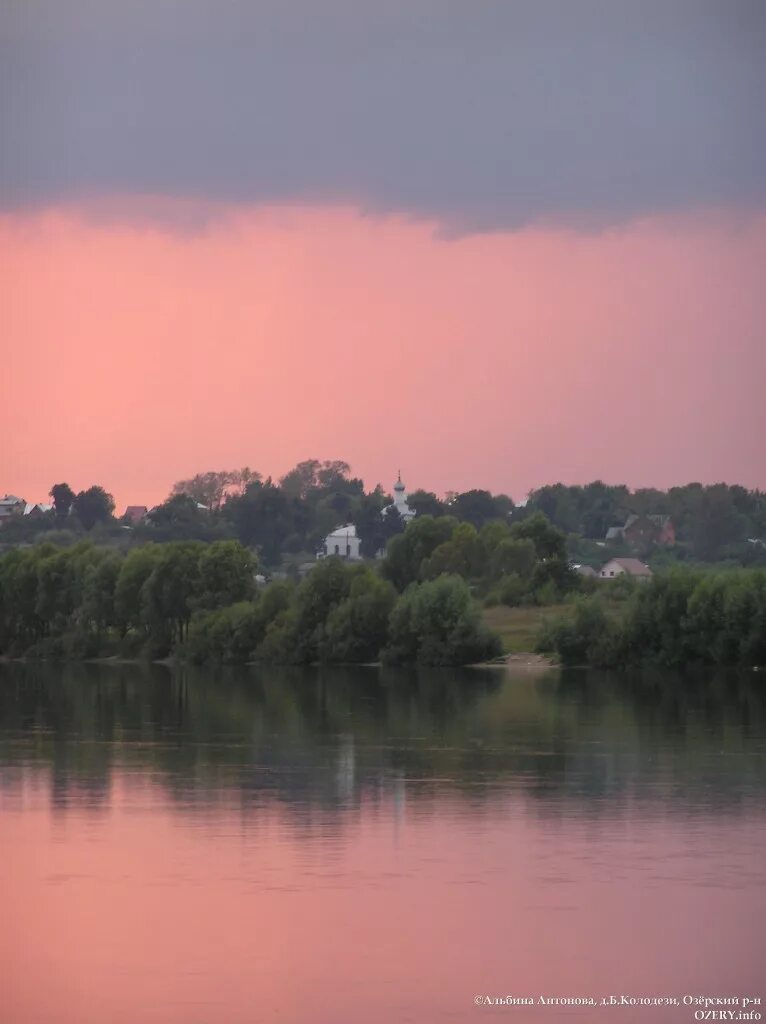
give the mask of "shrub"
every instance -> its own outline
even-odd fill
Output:
[[[541,649],[554,650],[565,664],[584,663],[604,667],[616,667],[643,662],[678,668],[693,664],[724,665],[766,665],[766,574],[761,570],[738,570],[706,575],[683,569],[676,569],[667,574],[655,576],[651,582],[636,587],[621,608],[611,608],[620,615],[611,618],[604,612],[603,602],[610,599],[610,593],[578,602],[572,618],[552,623],[540,638]]]
[[[384,659],[390,662],[416,661],[425,665],[456,665],[467,664],[498,656],[501,652],[500,639],[482,623],[478,607],[472,598],[467,585],[461,577],[445,575],[435,580],[413,585],[397,600],[389,619],[389,643],[384,652]]]
[[[503,576],[491,590],[485,602],[488,606],[502,604],[511,607],[517,607],[523,605],[528,599],[528,585],[517,573],[510,573]]]
[[[325,636],[320,649],[320,660],[338,662],[363,662],[377,659],[386,642],[388,633],[388,621],[397,595],[392,585],[369,572],[354,579],[349,596],[331,610],[326,621]]]
[[[196,663],[216,660],[228,663],[244,663],[251,659],[263,635],[263,629],[256,605],[246,601],[237,603],[215,611],[203,612],[194,617],[191,623],[186,645],[187,656]]]

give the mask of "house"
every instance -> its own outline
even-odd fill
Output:
[[[357,536],[355,524],[347,524],[337,528],[326,537],[317,555],[318,559],[334,556],[338,556],[353,561],[361,560],[360,547],[361,539]]]
[[[35,504],[25,503],[24,516],[29,516],[33,518],[37,518],[53,511],[55,505],[48,503],[37,503]]]
[[[651,569],[637,558],[621,558],[617,557],[610,560],[601,568],[599,575],[599,579],[612,579],[622,575],[628,575],[637,579],[646,580],[650,579],[653,575]]]
[[[675,527],[669,515],[654,514],[642,515],[630,514],[622,526],[613,526],[607,530],[605,541],[615,543],[624,542],[631,547],[638,549],[647,548],[656,545],[675,545],[676,539]]]
[[[575,572],[584,577],[595,578],[599,575],[591,566],[583,564],[573,564],[571,567]]]
[[[133,525],[137,525],[145,519],[148,514],[148,507],[141,505],[131,505],[126,508],[123,518],[125,521]]]
[[[24,515],[27,504],[25,500],[14,495],[6,494],[0,501],[0,523],[10,520],[12,517]]]

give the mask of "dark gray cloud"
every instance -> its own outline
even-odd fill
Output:
[[[365,208],[438,218],[447,230],[508,228],[541,219],[599,223],[637,214],[707,205],[762,203],[766,197],[766,1],[762,0],[272,0],[0,0],[0,200],[5,208],[118,193],[163,193],[207,201],[352,201]]]

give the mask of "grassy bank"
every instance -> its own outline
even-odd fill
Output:
[[[483,615],[486,625],[501,637],[504,653],[509,654],[530,653],[536,651],[537,641],[543,626],[552,619],[559,618],[572,612],[572,605],[556,604],[547,606],[525,606],[512,608],[502,605],[483,609]]]

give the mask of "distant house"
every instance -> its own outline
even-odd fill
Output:
[[[670,516],[658,514],[640,515],[631,513],[622,526],[613,526],[608,529],[605,538],[607,542],[623,542],[634,548],[639,549],[659,545],[668,545],[675,544],[676,538],[675,528]]]
[[[135,525],[143,521],[148,514],[148,507],[141,505],[132,505],[127,507],[123,516],[123,519],[130,524]]]
[[[599,575],[599,579],[611,579],[616,578],[622,575],[627,575],[639,579],[649,579],[653,575],[651,569],[645,564],[638,559],[629,557],[625,558],[614,558],[608,561],[601,569]]]
[[[361,539],[357,536],[355,524],[347,524],[337,528],[327,536],[317,554],[317,558],[337,556],[354,561],[361,559],[360,548]]]
[[[6,494],[0,501],[0,523],[9,520],[14,517],[23,515],[27,506],[25,500],[14,495]]]
[[[570,567],[577,573],[582,576],[591,578],[595,578],[599,575],[591,566],[583,564],[574,564]]]
[[[25,503],[24,515],[29,517],[36,518],[51,512],[54,508],[53,504],[47,503],[37,503],[35,504]]]

